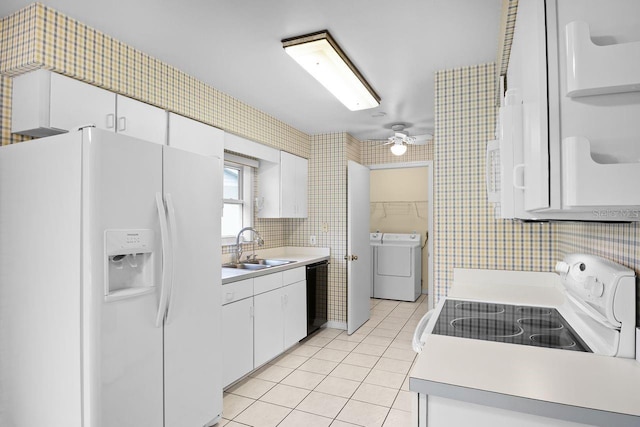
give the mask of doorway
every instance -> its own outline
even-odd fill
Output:
[[[428,295],[428,307],[433,309],[433,161],[417,162],[370,165],[370,232],[379,231],[385,233],[411,233],[415,232],[421,236],[422,246],[422,293]]]

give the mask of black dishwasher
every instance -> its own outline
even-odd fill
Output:
[[[307,336],[314,332],[327,323],[328,317],[328,261],[322,261],[317,263],[311,264],[306,266],[307,298]]]

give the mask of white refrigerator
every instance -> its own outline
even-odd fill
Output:
[[[209,426],[219,421],[222,408],[220,333],[220,270],[221,160],[88,127],[76,132],[0,147],[0,425],[4,427],[194,427]]]

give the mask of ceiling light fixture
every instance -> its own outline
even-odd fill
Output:
[[[282,40],[283,47],[287,53],[328,90],[351,111],[355,111],[377,107],[380,103],[381,99],[356,68],[326,30],[318,32]]]
[[[390,150],[394,155],[399,156],[403,155],[407,150],[407,146],[405,145],[400,141],[396,141],[390,148]]]

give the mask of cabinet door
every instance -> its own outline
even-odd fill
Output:
[[[296,199],[297,185],[296,181],[297,177],[296,172],[297,163],[296,158],[298,157],[286,152],[281,152],[280,175],[280,215],[284,218],[291,218],[296,217]]]
[[[167,113],[161,109],[130,98],[118,95],[117,98],[117,119],[116,124],[117,132],[144,140],[161,144],[166,144],[167,117]]]
[[[223,387],[225,387],[243,376],[252,370],[254,366],[253,361],[253,335],[254,331],[253,324],[253,297],[222,306],[222,340],[221,344],[222,356]]]
[[[306,336],[307,328],[306,299],[306,279],[287,286],[283,288],[284,292],[284,349],[291,347]]]
[[[168,116],[169,124],[169,130],[168,145],[177,148],[203,155],[217,157],[222,159],[224,154],[224,132],[214,127],[170,112]]]
[[[280,174],[281,206],[281,217],[288,218],[307,218],[307,193],[308,171],[308,160],[285,152],[281,152],[281,170]]]
[[[296,157],[296,177],[295,181],[296,187],[295,192],[296,196],[296,217],[301,218],[306,218],[307,216],[308,173],[308,160],[300,157]]]
[[[283,287],[275,290],[267,292],[254,296],[254,367],[258,367],[283,352],[284,348],[283,337],[283,297]]]
[[[108,91],[74,79],[54,73],[50,73],[50,127],[63,130],[69,131],[84,125],[93,124],[98,128],[115,131],[115,111],[116,95]]]

